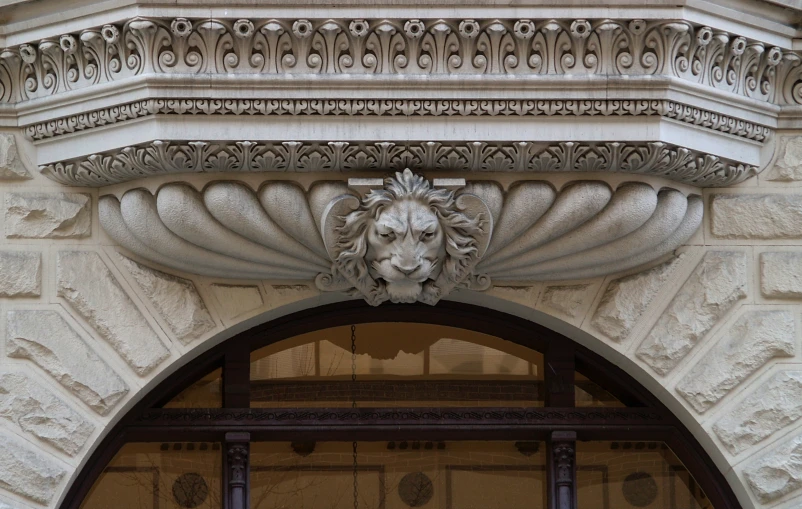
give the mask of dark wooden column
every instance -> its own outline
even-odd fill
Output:
[[[225,353],[223,365],[223,406],[227,408],[248,408],[250,405],[250,352],[248,343],[244,343],[235,346]]]
[[[249,476],[250,466],[249,450],[250,434],[246,432],[231,432],[225,434],[224,483],[224,509],[249,509],[249,491],[250,480]]]
[[[575,406],[575,384],[574,380],[575,372],[575,351],[572,344],[568,341],[557,341],[551,342],[544,356],[545,404],[545,406],[566,408]]]
[[[549,502],[550,509],[577,509],[576,480],[576,433],[572,431],[556,431],[551,434],[548,446],[549,478]]]

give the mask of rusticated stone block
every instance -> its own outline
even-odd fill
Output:
[[[750,488],[761,503],[768,504],[792,492],[802,488],[802,435],[796,437],[751,461],[744,470],[744,475]]]
[[[593,316],[592,325],[601,332],[614,341],[620,342],[627,338],[633,327],[663,285],[667,281],[683,254],[668,262],[649,270],[614,280],[608,286],[605,291],[600,303]]]
[[[0,432],[0,487],[6,490],[17,494],[42,504],[48,504],[52,499],[58,486],[66,472],[52,460],[46,456],[33,450],[29,446],[5,433]]]
[[[746,297],[747,277],[746,254],[739,252],[726,252],[712,251],[707,253],[691,275],[681,288],[637,350],[636,355],[660,375],[665,375],[675,368],[679,363],[737,301]]]
[[[29,171],[26,169],[19,156],[14,135],[7,133],[0,133],[0,179],[7,180],[26,180],[32,178]]]
[[[588,299],[593,297],[589,294],[590,284],[580,284],[578,285],[562,285],[546,287],[541,295],[539,308],[548,311],[552,311],[566,316],[572,318],[576,318],[581,309]]]
[[[712,216],[712,234],[718,238],[736,239],[795,239],[802,238],[802,194],[756,194],[736,195],[721,194],[713,196],[711,208]]]
[[[797,421],[802,415],[802,371],[786,371],[777,374],[763,384],[729,413],[714,424],[713,429],[727,449],[734,455],[761,441],[775,432]]]
[[[41,294],[41,254],[37,252],[13,251],[0,251],[0,297],[36,297]]]
[[[778,156],[771,169],[766,173],[765,180],[771,181],[790,182],[802,180],[802,137],[797,136],[791,137],[780,137],[779,144]]]
[[[760,255],[761,292],[765,297],[782,298],[802,298],[802,253],[796,252],[765,252]]]
[[[0,373],[0,416],[16,424],[23,430],[52,445],[70,455],[74,456],[83,446],[95,427],[61,400],[23,373]]]
[[[248,285],[242,286],[236,285],[212,284],[210,288],[220,304],[222,315],[227,319],[231,319],[259,308],[264,305],[263,298],[257,286],[252,286]]]
[[[773,358],[793,356],[795,348],[795,322],[793,314],[788,311],[752,311],[740,317],[719,342],[682,380],[677,386],[677,390],[697,412],[703,412],[715,404],[745,379]]]
[[[58,295],[62,297],[112,346],[137,374],[145,376],[169,356],[169,352],[134,303],[126,293],[98,254],[92,251],[60,251],[57,258]]]
[[[145,295],[156,309],[178,339],[185,344],[197,339],[213,329],[216,325],[208,310],[197,291],[196,287],[191,281],[149,268],[125,257],[120,256],[121,263],[131,274]]]
[[[78,335],[57,312],[48,310],[20,310],[7,312],[7,327],[6,350],[8,357],[28,359],[38,365],[58,382],[101,415],[106,415],[128,391],[127,385]]]
[[[74,238],[87,237],[91,235],[91,198],[88,194],[78,193],[7,193],[5,199],[5,233],[7,238]]]

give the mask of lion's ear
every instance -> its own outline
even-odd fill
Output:
[[[456,208],[466,216],[472,220],[481,219],[481,225],[480,232],[476,233],[473,237],[476,243],[477,250],[475,263],[479,261],[484,255],[489,245],[492,235],[494,223],[493,216],[490,209],[483,199],[474,194],[468,193],[463,193],[458,196],[455,201]]]
[[[339,255],[338,242],[340,236],[339,229],[343,226],[344,222],[343,218],[359,208],[360,203],[358,198],[349,194],[343,194],[332,199],[324,209],[321,215],[319,223],[320,227],[320,232],[324,242],[325,247],[332,261],[336,261]]]

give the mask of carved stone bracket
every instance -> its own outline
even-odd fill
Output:
[[[625,183],[614,190],[601,181],[580,181],[557,190],[543,181],[521,181],[504,190],[494,182],[470,182],[464,186],[433,187],[427,180],[406,169],[362,194],[339,181],[319,182],[306,191],[289,181],[268,181],[257,192],[238,182],[214,182],[201,192],[183,183],[166,184],[154,195],[143,189],[128,190],[120,199],[107,195],[98,200],[101,225],[119,245],[146,259],[186,272],[218,277],[277,280],[314,280],[320,290],[354,292],[375,306],[385,301],[435,303],[458,287],[483,291],[495,280],[520,281],[557,280],[602,276],[653,263],[685,243],[702,223],[702,199],[666,187],[658,191],[644,183]]]
[[[316,171],[339,172],[410,168],[416,171],[494,172],[619,172],[657,176],[701,187],[723,187],[740,182],[757,173],[757,167],[663,142],[639,143],[614,142],[598,143],[566,142],[552,144],[522,141],[499,142],[450,142],[430,141],[412,142],[394,141],[360,142],[335,141],[325,142],[258,142],[250,141],[228,142],[197,141],[177,142],[156,141],[149,143],[41,166],[40,171],[50,178],[65,185],[98,187],[153,175],[216,172],[237,172]]]

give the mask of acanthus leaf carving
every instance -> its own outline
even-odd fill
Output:
[[[637,143],[612,142],[600,143],[563,142],[549,145],[526,142],[444,142],[436,141],[414,142],[399,141],[351,142],[346,141],[304,142],[293,141],[265,142],[246,141],[230,142],[200,141],[172,142],[157,140],[151,143],[122,148],[114,151],[40,166],[39,170],[49,178],[65,185],[99,187],[152,175],[219,172],[323,171],[338,172],[384,169],[423,171],[496,172],[622,172],[658,176],[701,187],[723,187],[740,182],[757,173],[757,167],[661,142]]]

